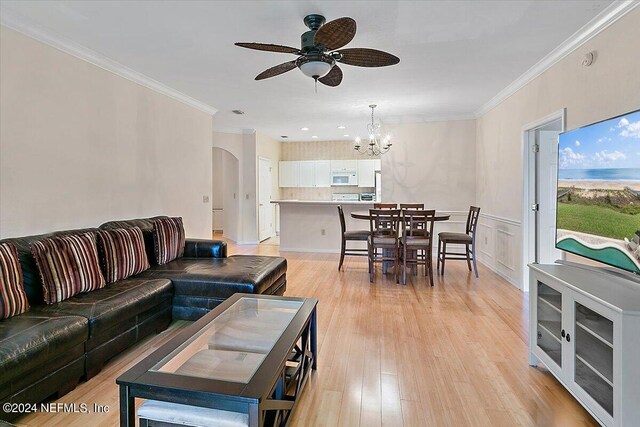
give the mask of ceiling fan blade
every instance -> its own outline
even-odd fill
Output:
[[[327,75],[317,80],[327,86],[335,87],[338,86],[341,82],[343,78],[343,74],[341,70],[336,63]]]
[[[400,62],[399,58],[389,53],[378,50],[366,48],[351,48],[338,51],[343,57],[338,61],[341,63],[354,66],[367,67],[380,67],[394,65]]]
[[[296,68],[296,60],[283,63],[270,68],[264,71],[255,77],[255,80],[260,80],[272,77],[279,75]]]
[[[281,53],[285,53],[300,54],[300,50],[296,48],[280,45],[273,44],[255,43],[245,43],[239,42],[234,45],[241,47],[257,50],[273,52]]]
[[[349,43],[354,37],[356,33],[356,21],[348,17],[344,17],[329,22],[325,24],[316,31],[314,38],[314,44],[320,44],[324,46],[329,50],[339,49]]]

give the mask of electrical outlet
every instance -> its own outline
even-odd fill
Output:
[[[203,198],[203,203],[209,203],[209,197],[208,195],[204,195]]]
[[[485,235],[484,242],[486,246],[488,243],[488,239]]]
[[[325,229],[321,229],[321,235],[324,235],[322,236],[326,235],[326,230]]]

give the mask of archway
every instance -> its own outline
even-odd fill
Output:
[[[217,147],[213,147],[212,152],[212,162],[213,166],[212,181],[212,197],[213,219],[212,228],[214,232],[222,232],[225,237],[236,242],[239,241],[240,213],[239,205],[240,179],[239,159],[230,152],[224,149]]]

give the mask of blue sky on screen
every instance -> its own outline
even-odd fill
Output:
[[[630,168],[640,168],[640,110],[620,117],[561,134],[559,140],[559,168],[564,169]]]

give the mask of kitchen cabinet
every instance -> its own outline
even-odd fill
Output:
[[[331,160],[320,160],[315,162],[315,187],[331,187]]]
[[[299,161],[299,187],[315,187],[315,161]]]
[[[358,187],[362,187],[371,188],[375,187],[375,175],[376,159],[366,159],[362,160],[358,160],[357,163],[358,183]]]
[[[331,171],[334,172],[346,172],[344,171],[350,172],[357,171],[358,167],[358,160],[331,160]]]
[[[322,187],[331,187],[331,160],[319,160],[317,161],[283,161],[279,162],[279,187],[301,187],[305,188]]]
[[[628,279],[613,272],[573,263],[544,265],[530,264],[529,327],[530,350],[529,364],[535,366],[541,361],[551,372],[603,426],[619,426],[634,425],[640,418],[640,406],[636,403],[640,392],[640,364],[637,356],[640,352],[638,333],[640,329],[640,288],[638,279]]]
[[[279,187],[299,187],[300,179],[300,162],[296,161],[279,161]]]

